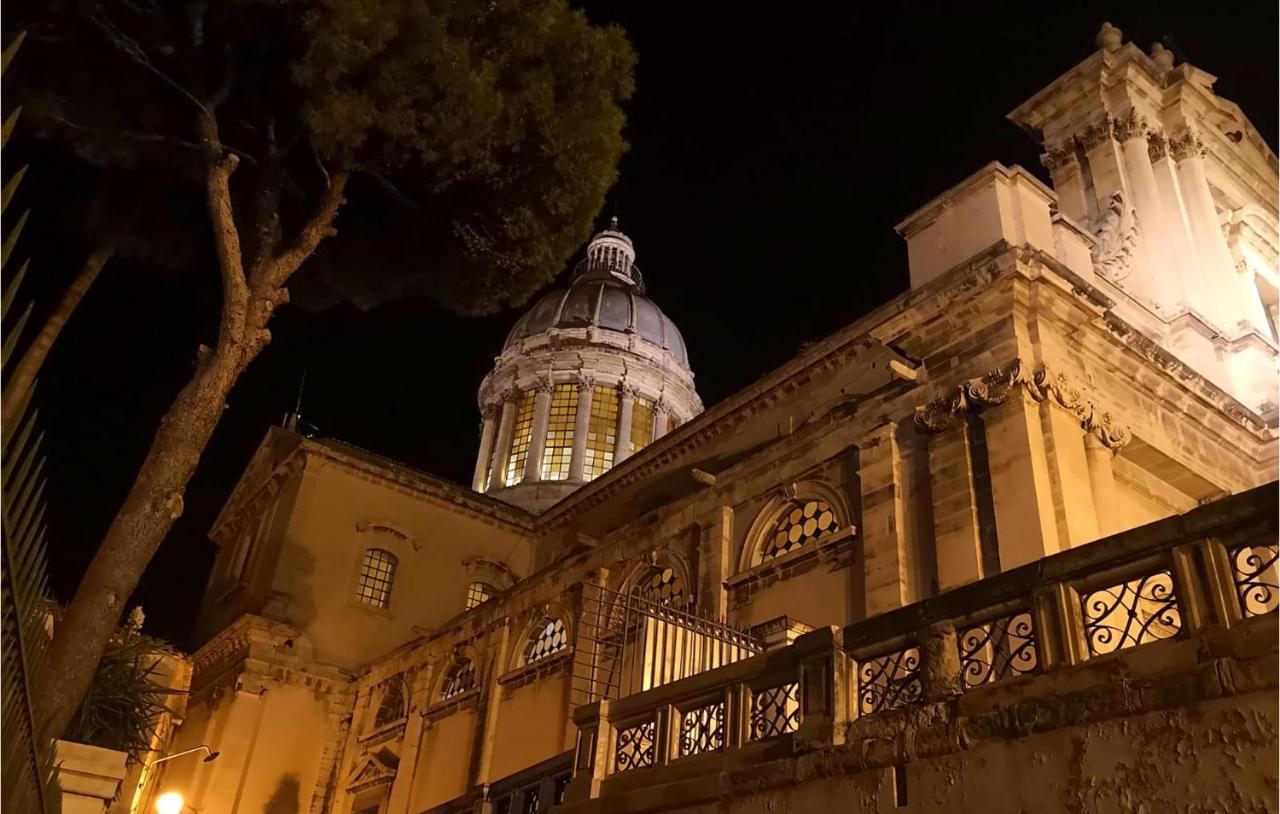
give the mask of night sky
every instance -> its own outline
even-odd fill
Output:
[[[1277,142],[1277,7],[1270,1],[1251,3],[973,3],[789,4],[602,2],[587,5],[592,20],[617,22],[627,30],[638,52],[637,93],[628,105],[630,149],[600,222],[615,213],[634,240],[650,295],[684,332],[702,400],[712,406],[791,357],[803,344],[823,337],[907,288],[906,246],[891,228],[911,211],[991,160],[1022,165],[1046,180],[1035,144],[1004,115],[1091,52],[1099,24],[1107,18],[1144,49],[1160,39],[1178,56],[1218,76],[1217,92],[1238,102],[1274,149]],[[478,436],[477,388],[519,311],[472,320],[455,317],[425,301],[403,300],[363,312],[346,305],[315,313],[286,307],[273,323],[274,341],[242,379],[187,496],[186,508],[135,595],[153,632],[185,645],[214,554],[206,531],[263,434],[290,409],[305,369],[304,417],[320,431],[463,484],[469,482]],[[159,416],[190,371],[195,347],[217,310],[217,272],[163,273],[123,261],[110,265],[55,348],[42,375],[37,399],[47,437],[49,522],[54,589],[65,602],[131,482]],[[20,254],[34,254],[35,291],[45,303],[64,285],[81,253],[71,240],[53,240],[59,213],[37,210]],[[56,188],[66,168],[35,162],[24,183]]]

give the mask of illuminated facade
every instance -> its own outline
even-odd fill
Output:
[[[1211,76],[1157,49],[1149,56],[1104,26],[1097,51],[1011,114],[1043,141],[1052,188],[1022,168],[989,164],[903,220],[912,288],[703,412],[678,331],[642,293],[631,242],[615,225],[596,236],[568,288],[545,296],[518,322],[479,393],[484,416],[473,489],[449,483],[347,445],[271,430],[210,532],[222,547],[204,601],[190,698],[174,749],[209,743],[219,761],[166,764],[160,787],[179,789],[202,814],[268,810],[344,814],[604,814],[608,812],[1277,810],[1277,341],[1277,160],[1238,108],[1213,92]]]

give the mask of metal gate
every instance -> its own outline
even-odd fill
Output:
[[[588,583],[584,588],[579,646],[574,655],[573,700],[575,705],[628,696],[759,654],[765,649],[760,638],[679,602],[656,600],[634,593],[624,593]]]

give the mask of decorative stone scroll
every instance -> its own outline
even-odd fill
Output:
[[[954,392],[940,397],[917,409],[914,418],[918,428],[929,433],[940,433],[960,425],[965,413],[979,411],[1005,402],[1015,387],[1022,385],[1036,402],[1050,400],[1078,417],[1082,430],[1096,435],[1107,448],[1118,449],[1130,442],[1131,434],[1128,428],[1118,423],[1110,412],[1100,410],[1084,396],[1081,388],[1065,373],[1051,371],[1043,366],[1032,375],[1027,375],[1019,358],[1006,366],[992,370],[983,377],[972,379],[958,386]]]
[[[1094,228],[1097,239],[1091,253],[1095,271],[1108,280],[1118,283],[1126,279],[1133,270],[1137,246],[1138,224],[1136,212],[1128,202],[1122,190],[1116,190],[1110,197]]]

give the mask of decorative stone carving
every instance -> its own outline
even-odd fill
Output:
[[[1104,22],[1101,27],[1095,38],[1095,42],[1099,47],[1108,52],[1113,52],[1119,49],[1123,43],[1123,32],[1114,26],[1109,22]]]
[[[915,422],[920,429],[930,433],[940,433],[959,425],[965,412],[976,411],[1004,403],[1015,385],[1024,383],[1021,362],[1015,359],[1009,366],[992,370],[983,377],[972,379],[958,386],[955,392],[940,397],[917,409],[914,418]]]
[[[1148,149],[1149,159],[1153,164],[1162,159],[1167,157],[1169,149],[1168,140],[1158,131],[1153,130],[1147,133]]]
[[[1087,152],[1109,140],[1113,137],[1114,132],[1112,120],[1109,115],[1105,115],[1101,120],[1086,127],[1075,136],[1076,141],[1082,149]]]
[[[577,387],[580,394],[594,389],[596,381],[594,376],[589,374],[580,374],[577,383]]]
[[[1174,67],[1175,59],[1173,53],[1166,48],[1159,42],[1151,44],[1150,55],[1157,67],[1162,73],[1166,73]]]
[[[1095,269],[1100,275],[1113,282],[1120,282],[1127,278],[1132,271],[1136,253],[1138,227],[1136,212],[1128,203],[1122,190],[1118,190],[1111,195],[1095,229],[1097,241],[1091,251]]]
[[[1093,403],[1084,396],[1081,388],[1066,374],[1059,372],[1050,372],[1047,367],[1041,367],[1028,385],[1029,393],[1038,401],[1051,400],[1075,415],[1079,420],[1083,430],[1097,435],[1104,445],[1113,449],[1119,449],[1129,442],[1132,433],[1127,428],[1118,424],[1110,412],[1099,412]]]
[[[661,397],[653,404],[653,409],[655,413],[670,416],[672,411],[670,403]]]
[[[500,417],[501,407],[499,403],[490,403],[482,405],[481,410],[483,420],[495,420]]]
[[[535,381],[533,388],[535,392],[549,394],[554,390],[554,383],[550,377],[538,377]]]
[[[1151,129],[1148,123],[1144,117],[1130,109],[1120,116],[1112,119],[1111,124],[1114,138],[1122,143],[1131,139],[1144,137]]]
[[[1097,413],[1090,404],[1090,413],[1082,422],[1082,427],[1097,436],[1106,447],[1117,450],[1128,444],[1131,439],[1131,433],[1127,428],[1116,423],[1111,413],[1107,412]]]
[[[1073,170],[1078,168],[1078,163],[1070,142],[1050,150],[1040,156],[1041,164],[1053,174],[1061,170]]]
[[[1179,161],[1196,156],[1202,156],[1207,152],[1195,132],[1187,131],[1169,140],[1169,150],[1174,159]]]

